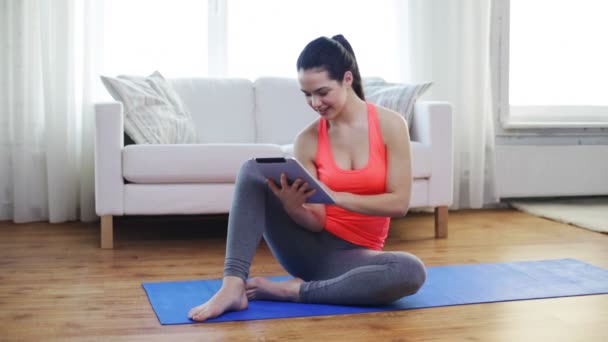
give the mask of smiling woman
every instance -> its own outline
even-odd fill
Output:
[[[237,176],[232,205],[230,211],[222,286],[208,301],[190,310],[188,317],[196,321],[205,321],[231,311],[246,310],[251,300],[265,300],[348,305],[382,305],[416,292],[426,280],[426,271],[420,259],[409,253],[383,251],[392,216],[404,216],[408,209],[412,183],[410,141],[406,122],[399,114],[365,101],[355,55],[349,42],[340,34],[331,38],[320,36],[306,45],[297,59],[298,81],[303,92],[307,94],[308,104],[320,113],[321,117],[310,123],[296,135],[294,147],[294,156],[310,174],[316,177],[333,199],[331,204],[310,203],[315,190],[310,190],[309,183],[299,177],[289,184],[284,173],[278,183],[261,175],[257,162],[250,160],[243,164]],[[279,262],[294,278],[276,284],[264,278],[249,278],[250,266],[262,236]],[[353,136],[363,136],[354,142]]]

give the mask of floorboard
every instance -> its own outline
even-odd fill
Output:
[[[221,275],[226,231],[226,216],[190,217],[129,217],[115,219],[115,250],[99,249],[99,223],[19,224],[0,222],[0,341],[71,341],[128,340],[163,341],[282,340],[365,341],[608,341],[608,295],[588,296],[447,307],[380,313],[226,323],[160,326],[141,286],[141,282],[217,278]],[[449,238],[434,240],[433,215],[420,213],[394,220],[385,250],[403,250],[416,254],[429,266],[455,264],[504,262],[564,258],[574,258],[603,267],[608,268],[608,235],[602,234],[528,215],[517,211],[504,209],[449,212]],[[263,243],[254,261],[252,275],[261,276],[285,274]]]

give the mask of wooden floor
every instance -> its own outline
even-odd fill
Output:
[[[98,224],[71,223],[63,224],[14,224],[0,221],[0,341],[47,341],[51,340],[100,341],[130,340],[199,341],[225,340],[400,341],[608,341],[608,295],[601,295],[434,308],[381,313],[225,323],[160,326],[141,287],[141,282],[217,278],[221,275],[225,241],[225,217],[135,218],[116,220],[115,250],[100,250]],[[564,258],[574,258],[608,268],[608,236],[510,210],[450,211],[448,240],[433,240],[433,216],[429,214],[410,214],[405,219],[394,220],[386,250],[406,250],[419,256],[428,266]],[[267,248],[262,245],[252,267],[252,275],[277,275],[285,273],[271,257]]]

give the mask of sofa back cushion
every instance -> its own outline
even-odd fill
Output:
[[[293,143],[295,136],[304,128],[320,116],[309,107],[301,90],[298,81],[294,78],[263,77],[258,79],[254,82],[256,103],[255,114],[257,135],[256,141],[260,143],[288,144]]]
[[[178,78],[170,80],[172,87],[179,95],[191,114],[197,128],[200,143],[255,143],[255,127],[254,112],[255,104],[253,84],[250,80],[234,78]]]

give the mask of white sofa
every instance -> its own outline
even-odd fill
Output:
[[[200,137],[200,144],[164,145],[141,144],[124,146],[123,110],[120,102],[98,103],[95,107],[95,182],[96,212],[101,218],[101,248],[113,248],[113,217],[127,215],[204,214],[229,213],[237,171],[245,160],[254,157],[292,156],[292,141],[301,128],[319,116],[306,103],[295,79],[267,77],[253,81],[242,79],[183,78],[169,80],[192,115]],[[415,107],[411,131],[414,181],[410,208],[427,207],[435,208],[435,233],[437,237],[447,237],[447,209],[452,201],[452,114],[450,104],[442,102],[418,102]]]

